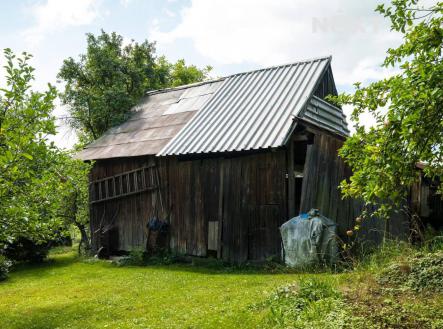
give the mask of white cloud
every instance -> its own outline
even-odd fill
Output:
[[[30,12],[36,22],[23,32],[26,41],[29,46],[34,47],[49,34],[71,26],[79,26],[91,24],[100,14],[99,11],[99,0],[48,0],[45,2],[41,2],[31,7]]]
[[[215,64],[237,64],[245,62],[255,63],[260,66],[266,66],[326,55],[333,54],[333,69],[337,83],[342,84],[381,78],[392,73],[379,67],[384,58],[386,49],[399,43],[401,37],[389,31],[389,22],[373,11],[380,0],[365,1],[343,0],[317,1],[305,0],[283,0],[279,1],[269,0],[215,0],[211,1],[199,0],[192,0],[190,6],[182,10],[180,23],[171,31],[161,31],[158,25],[153,25],[150,32],[150,37],[161,45],[175,42],[180,39],[190,39],[198,52]]]
[[[120,0],[120,4],[124,7],[126,8],[134,1],[130,0]]]
[[[172,11],[168,9],[164,9],[164,12],[166,15],[167,16],[171,18],[177,17],[176,16],[176,14]]]

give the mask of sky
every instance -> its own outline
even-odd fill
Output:
[[[86,33],[98,34],[102,28],[107,32],[116,32],[128,40],[156,42],[158,55],[165,55],[171,62],[183,58],[187,63],[202,66],[211,65],[213,69],[211,75],[215,77],[332,54],[332,69],[339,93],[352,91],[354,82],[368,83],[392,75],[392,71],[380,67],[388,48],[397,46],[401,41],[401,36],[390,31],[389,22],[373,10],[383,0],[309,0],[99,0],[32,0],[14,1],[0,0],[0,49],[10,48],[17,53],[25,51],[34,55],[31,64],[36,68],[34,89],[45,90],[47,82],[62,87],[57,81],[56,76],[65,58],[72,57],[77,58],[86,48]],[[69,149],[76,141],[75,133],[59,120],[58,133],[53,139],[58,146]],[[61,118],[66,112],[66,108],[57,103],[55,115]],[[4,72],[0,72],[0,86],[4,84]],[[345,108],[345,112],[348,116],[351,109]]]

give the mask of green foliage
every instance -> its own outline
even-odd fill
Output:
[[[36,246],[48,246],[48,242],[62,236],[70,224],[80,222],[86,225],[88,218],[87,174],[90,166],[72,158],[66,153],[60,151],[48,140],[48,136],[56,133],[54,119],[52,114],[56,92],[55,87],[49,86],[45,93],[31,91],[34,69],[27,63],[31,57],[27,52],[17,58],[10,49],[5,49],[4,53],[6,61],[6,85],[0,89],[0,242],[0,251],[6,248],[16,250],[14,254],[21,259],[39,259],[45,256],[45,252],[38,252],[39,256],[32,256],[34,251],[45,249]],[[27,253],[30,257],[20,257]],[[70,202],[74,195],[75,203]]]
[[[27,64],[31,56],[25,53],[17,58],[10,49],[5,49],[4,53],[6,61],[6,85],[0,88],[0,225],[0,249],[4,248],[4,243],[12,243],[19,237],[27,237],[37,243],[45,241],[54,235],[54,228],[62,225],[60,218],[56,215],[58,202],[57,187],[60,181],[49,169],[57,153],[55,147],[47,141],[47,136],[55,133],[54,119],[52,115],[53,103],[56,96],[56,91],[52,86],[48,86],[48,90],[42,93],[30,91],[30,87],[33,76],[33,68]]]
[[[349,181],[342,181],[341,188],[345,196],[363,199],[367,205],[380,205],[373,215],[386,217],[393,205],[398,205],[406,198],[409,187],[417,180],[419,173],[415,166],[419,161],[427,163],[424,173],[431,178],[443,175],[443,61],[442,54],[443,32],[443,4],[438,2],[427,8],[423,8],[418,0],[394,0],[390,6],[379,5],[376,10],[391,21],[392,30],[403,34],[403,44],[394,49],[389,49],[383,67],[395,67],[399,73],[393,76],[363,87],[359,83],[355,84],[356,90],[354,94],[342,94],[335,100],[340,104],[349,104],[354,107],[352,118],[356,123],[356,133],[348,139],[339,153],[354,171]],[[363,126],[365,114],[375,118],[375,126],[367,129]]]
[[[147,91],[196,82],[206,79],[211,68],[200,69],[193,65],[187,66],[183,59],[173,64],[169,63],[165,57],[156,57],[155,44],[146,40],[140,44],[133,41],[126,45],[123,42],[123,37],[115,33],[109,34],[103,31],[99,35],[87,34],[87,46],[86,53],[81,55],[78,61],[71,58],[65,60],[58,76],[65,84],[64,92],[60,95],[63,103],[68,106],[69,115],[68,122],[77,131],[81,144],[87,143],[98,138],[108,129],[126,120],[131,109]]]
[[[341,281],[332,274],[324,275],[320,278],[315,278],[312,274],[306,275],[298,283],[281,287],[263,302],[253,305],[252,311],[265,313],[265,327],[282,328],[410,328],[440,328],[443,323],[443,318],[440,314],[443,298],[441,287],[443,282],[441,244],[432,243],[433,252],[429,252],[429,246],[416,247],[397,241],[391,241],[382,248],[364,256],[355,270],[342,274]]]
[[[79,231],[81,235],[79,246],[79,253],[89,254],[90,248],[89,215],[89,180],[88,176],[93,164],[84,162],[79,160],[73,159],[69,153],[63,152],[59,152],[56,160],[52,165],[54,171],[60,179],[59,192],[59,198],[60,202],[58,210],[58,214],[63,220],[67,227],[74,225]]]
[[[393,263],[379,274],[379,281],[384,284],[389,284],[400,287],[404,289],[411,289],[415,291],[422,291],[424,290],[436,292],[443,292],[443,251],[432,253],[419,253],[403,261]]]
[[[120,258],[116,261],[115,262],[116,265],[121,266],[142,266],[146,265],[147,261],[147,255],[146,251],[142,248],[137,248],[130,251],[128,256],[125,256]]]
[[[8,276],[9,270],[12,265],[12,262],[5,257],[5,256],[0,254],[0,281],[1,281],[5,280]]]
[[[279,288],[272,294],[268,298],[264,303],[256,304],[253,309],[268,309],[267,318],[268,325],[272,327],[285,328],[353,328],[361,320],[352,316],[350,307],[346,305],[340,292],[335,289],[330,283],[323,280],[313,278],[301,280],[298,284],[287,285]]]
[[[23,261],[34,263],[38,263],[43,261],[47,256],[49,252],[50,246],[49,242],[43,242],[37,243],[27,238],[20,237],[13,242],[5,245],[4,252],[5,256],[9,259],[20,262]]]
[[[211,69],[209,66],[203,69],[200,69],[194,65],[187,66],[184,60],[180,59],[175,63],[170,65],[170,75],[168,85],[174,87],[201,81],[206,80],[207,76]]]

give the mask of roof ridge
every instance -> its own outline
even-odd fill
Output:
[[[326,60],[331,61],[332,57],[332,55],[328,55],[328,56],[315,57],[315,58],[308,59],[292,62],[281,64],[271,66],[247,71],[235,73],[227,76],[225,78],[247,74],[255,72],[258,72],[272,69],[301,64],[305,63],[309,63],[321,60]]]
[[[221,81],[231,77],[238,76],[255,72],[258,72],[272,69],[295,65],[313,62],[321,60],[326,60],[331,61],[333,55],[327,55],[329,56],[324,56],[292,62],[288,63],[275,65],[267,67],[236,73],[232,74],[222,77],[211,79],[204,81],[173,87],[167,88],[148,91],[144,94],[148,96],[161,93],[185,89],[195,87],[206,84]]]

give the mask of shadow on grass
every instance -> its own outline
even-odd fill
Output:
[[[12,269],[11,274],[20,273],[20,276],[27,276],[40,275],[46,271],[50,271],[57,268],[67,267],[79,261],[79,256],[74,252],[70,252],[68,253],[51,256],[47,259],[40,263],[19,263],[14,265]]]
[[[308,269],[302,270],[289,268],[280,263],[270,262],[236,265],[228,264],[216,259],[210,258],[189,257],[185,259],[178,259],[164,263],[160,260],[151,260],[142,265],[128,265],[120,266],[107,261],[97,260],[93,258],[80,258],[75,251],[71,251],[63,254],[53,254],[44,262],[37,264],[19,264],[14,267],[11,273],[11,280],[16,274],[23,278],[42,277],[53,270],[71,266],[77,263],[87,265],[93,267],[98,266],[107,268],[110,270],[127,269],[136,270],[152,270],[182,272],[187,272],[205,275],[289,275],[298,274],[302,275],[317,274],[326,274],[336,273],[331,270],[323,268],[317,269]]]
[[[22,312],[16,311],[12,311],[7,314],[3,314],[3,316],[0,320],[0,327],[14,329],[24,328],[29,329],[41,329],[64,328],[68,325],[75,328],[91,328],[86,324],[91,323],[96,323],[97,320],[105,321],[109,323],[112,320],[119,320],[114,318],[112,319],[106,318],[106,315],[100,315],[104,319],[99,319],[97,313],[92,305],[78,301],[48,306],[36,306],[32,305]]]
[[[228,264],[216,259],[210,258],[189,257],[185,260],[173,261],[167,264],[153,261],[149,261],[145,264],[141,265],[134,265],[122,266],[114,265],[118,268],[141,268],[139,269],[147,268],[157,270],[184,272],[189,272],[206,275],[276,275],[309,274],[336,273],[329,269],[325,268],[309,269],[294,269],[287,267],[282,264],[274,262],[253,263],[253,264],[248,263],[239,265]]]

